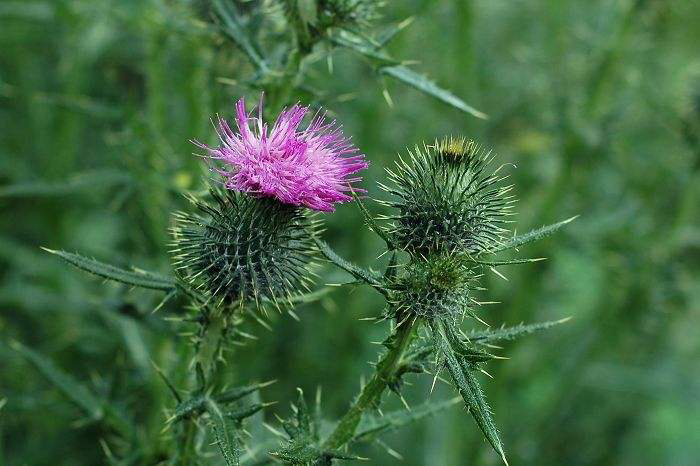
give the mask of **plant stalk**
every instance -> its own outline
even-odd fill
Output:
[[[367,409],[375,407],[397,369],[402,359],[404,353],[409,346],[414,334],[415,320],[408,319],[395,329],[395,345],[386,353],[378,364],[375,373],[369,382],[363,387],[359,396],[355,402],[341,419],[335,429],[323,444],[323,450],[335,450],[344,446],[352,439],[364,413]]]

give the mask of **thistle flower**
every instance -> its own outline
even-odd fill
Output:
[[[413,151],[409,151],[407,160],[399,158],[394,169],[387,170],[391,184],[380,186],[393,196],[393,200],[382,203],[396,210],[396,214],[384,218],[391,222],[385,230],[396,245],[412,254],[426,255],[457,252],[471,254],[477,254],[488,250],[503,241],[504,234],[508,231],[504,228],[515,198],[510,194],[513,186],[503,186],[501,182],[507,177],[498,175],[500,168],[490,173],[486,170],[493,159],[490,153],[484,153],[474,141],[463,138],[446,138],[430,146],[416,147]]]
[[[221,305],[254,300],[259,306],[262,301],[278,304],[308,290],[313,262],[317,249],[312,238],[317,232],[319,222],[301,208],[277,202],[272,199],[251,197],[235,191],[214,190],[210,191],[214,204],[193,197],[189,198],[200,213],[176,213],[173,230],[173,244],[174,264],[183,280],[207,299],[217,299]]]
[[[240,98],[236,106],[236,120],[238,132],[234,132],[226,121],[219,117],[218,130],[221,146],[213,147],[194,142],[200,147],[206,150],[211,158],[221,162],[225,167],[216,169],[223,177],[226,188],[244,192],[261,197],[272,197],[283,203],[323,211],[334,211],[334,203],[351,201],[352,184],[362,179],[352,175],[368,167],[367,161],[350,142],[335,121],[327,122],[324,113],[317,113],[305,128],[299,128],[310,109],[297,104],[283,111],[271,128],[262,120],[263,108],[262,97],[258,109],[258,116],[250,118],[246,112],[244,99]],[[249,126],[250,119],[253,123],[253,130]]]

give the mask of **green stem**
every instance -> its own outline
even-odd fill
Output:
[[[200,366],[204,375],[204,385],[196,388],[203,394],[209,394],[221,375],[219,370],[220,366],[217,362],[218,354],[223,337],[226,324],[225,318],[220,315],[214,315],[202,322],[199,334],[199,340],[195,346],[195,352],[192,367]],[[195,437],[198,429],[195,418],[185,420],[182,434],[180,452],[178,464],[182,466],[196,464],[196,452]]]
[[[409,346],[414,334],[415,320],[407,320],[395,330],[395,344],[383,357],[376,368],[376,372],[368,383],[363,387],[359,396],[355,402],[341,419],[339,423],[323,445],[324,450],[333,450],[341,448],[352,439],[364,413],[367,409],[374,408],[394,375],[402,359],[404,353]]]

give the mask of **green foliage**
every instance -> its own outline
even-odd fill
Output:
[[[175,290],[175,282],[167,278],[154,273],[141,270],[129,271],[72,253],[58,250],[53,250],[46,248],[42,248],[47,252],[57,255],[75,267],[106,279],[132,286],[161,291],[166,291],[171,292]]]
[[[173,211],[190,209],[180,191],[206,192],[206,176],[189,140],[213,136],[208,120],[217,113],[229,118],[235,99],[265,91],[270,115],[297,101],[328,108],[372,163],[362,186],[370,199],[383,197],[374,184],[395,161],[397,149],[444,134],[463,134],[493,146],[500,162],[519,166],[510,172],[519,200],[511,228],[519,234],[580,212],[580,219],[524,250],[472,257],[483,272],[471,306],[491,328],[463,321],[458,338],[487,353],[512,358],[474,364],[509,457],[517,464],[695,465],[700,454],[697,398],[700,348],[696,334],[699,298],[700,126],[697,46],[700,9],[697,2],[670,1],[452,2],[444,0],[389,2],[366,26],[347,23],[310,37],[309,50],[296,54],[303,23],[294,23],[280,2],[196,1],[33,0],[0,2],[0,314],[0,339],[20,342],[88,392],[105,410],[97,421],[22,353],[0,343],[0,463],[89,465],[98,464],[225,464],[209,412],[164,428],[179,400],[192,398],[201,387],[192,364],[201,317],[185,310],[191,299],[184,286],[154,314],[150,313],[166,294],[128,284],[112,287],[74,272],[39,247],[79,252],[83,258],[95,257],[143,280],[132,264],[168,275],[167,233]],[[204,384],[243,446],[242,465],[269,464],[278,444],[268,429],[295,398],[295,388],[323,386],[324,412],[319,423],[321,445],[327,441],[353,399],[365,406],[355,430],[355,414],[343,425],[359,436],[370,422],[419,412],[434,383],[431,401],[450,397],[450,373],[436,357],[431,333],[422,323],[399,358],[397,338],[386,342],[387,323],[357,322],[382,315],[386,305],[383,294],[335,287],[294,298],[299,322],[271,312],[264,331],[252,319],[230,319],[219,354],[224,359],[207,372]],[[373,445],[388,443],[404,458],[400,462],[364,442],[352,440],[352,454],[370,458],[369,464],[493,466],[492,448],[464,409],[456,407],[379,434]],[[324,240],[343,258],[383,284],[396,278],[409,261],[404,250],[382,255],[384,240],[362,226],[363,219],[351,205],[324,217]],[[412,71],[490,116],[479,119],[383,71],[397,66]],[[274,378],[276,385],[227,405],[217,400],[229,388]],[[531,339],[510,340],[548,325],[528,324],[501,329],[500,322],[552,322],[571,314],[570,322]],[[324,263],[318,283],[342,283],[347,274]],[[301,0],[304,23],[318,21],[319,2]],[[371,218],[394,213],[387,208],[365,201]],[[388,379],[372,381],[377,352]],[[148,366],[149,358],[163,371],[174,391]],[[353,398],[359,385],[380,397]],[[258,408],[240,427],[235,419]],[[520,257],[549,258],[538,265]]]
[[[319,445],[319,427],[316,421],[317,417],[312,416],[304,399],[303,391],[298,388],[298,401],[292,405],[292,410],[295,414],[290,418],[282,421],[282,426],[288,437],[282,448],[270,454],[290,464],[299,465],[319,466],[330,465],[334,459],[341,460],[355,460],[361,458],[335,450],[325,449]]]
[[[211,417],[212,430],[213,430],[217,444],[227,466],[239,466],[242,450],[234,424],[234,420],[224,415],[218,405],[212,400],[208,400],[207,405],[207,411]]]
[[[468,341],[483,343],[489,343],[504,340],[512,340],[521,336],[545,330],[568,321],[571,318],[566,318],[553,321],[543,322],[531,324],[521,324],[516,326],[508,327],[503,326],[499,328],[480,331],[474,331],[465,336]]]
[[[403,409],[386,413],[381,416],[365,416],[354,437],[352,442],[366,442],[376,440],[381,435],[396,430],[413,423],[420,421],[429,416],[431,416],[446,410],[461,402],[461,398],[454,398],[452,399],[436,402],[432,401],[427,401],[420,405],[407,409]]]
[[[520,235],[515,235],[513,238],[505,239],[502,242],[496,243],[493,247],[489,248],[489,252],[498,252],[519,247],[520,246],[542,239],[554,233],[562,227],[569,223],[578,217],[574,216],[562,221],[549,225],[547,225]]]
[[[50,382],[75,404],[83,410],[92,420],[100,420],[104,414],[104,410],[101,402],[91,393],[89,389],[77,381],[71,376],[63,371],[42,355],[14,340],[10,345],[13,349],[29,360]]]
[[[122,171],[112,170],[101,170],[74,174],[66,180],[61,182],[48,182],[44,181],[22,182],[10,185],[0,187],[0,198],[22,198],[62,196],[97,189],[103,189],[107,187],[118,185],[129,185],[132,181],[128,173]]]
[[[458,390],[474,419],[488,441],[496,452],[502,457],[503,461],[507,464],[500,436],[495,426],[490,409],[486,402],[482,391],[474,374],[477,369],[475,363],[467,360],[463,355],[462,344],[455,335],[452,323],[443,321],[439,318],[430,322],[436,349],[443,360]]]

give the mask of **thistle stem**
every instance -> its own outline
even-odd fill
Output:
[[[389,382],[394,375],[402,359],[404,353],[409,346],[414,334],[415,320],[408,319],[395,329],[395,344],[382,358],[376,367],[376,372],[370,380],[362,389],[357,399],[340,421],[323,445],[324,450],[335,450],[344,446],[352,439],[365,411],[376,406],[381,396],[387,387]]]
[[[203,375],[202,380],[198,380],[198,386],[196,390],[207,395],[215,385],[220,377],[219,364],[217,364],[217,356],[224,334],[226,323],[222,315],[212,316],[200,323],[199,339],[195,345],[195,352],[192,367],[200,366]],[[183,428],[180,453],[178,464],[185,465],[195,464],[196,452],[195,438],[198,428],[195,418],[185,419],[185,424]]]

